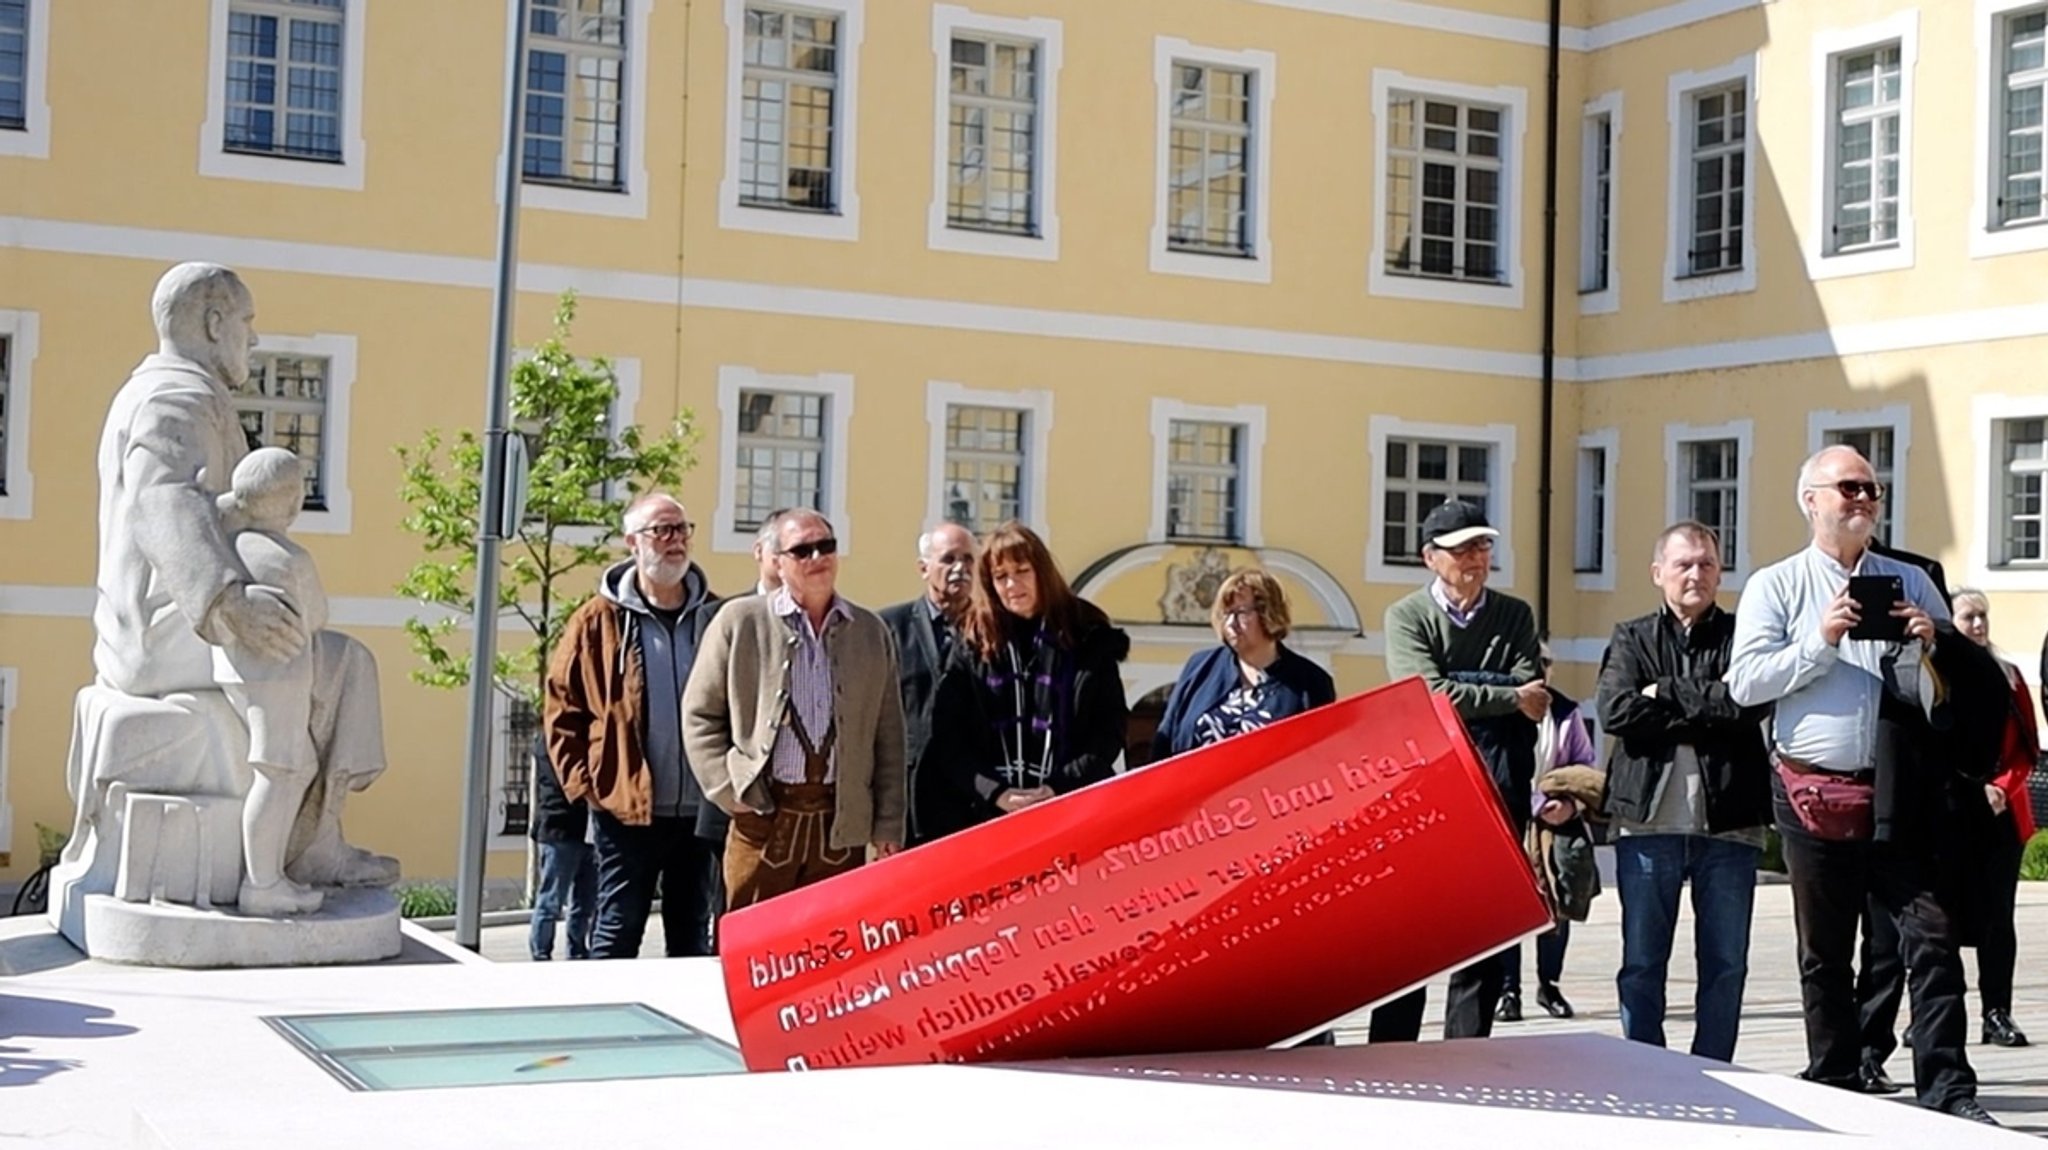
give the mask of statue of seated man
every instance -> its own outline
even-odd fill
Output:
[[[341,837],[340,813],[347,792],[364,789],[385,767],[375,659],[360,642],[317,625],[325,612],[306,599],[310,557],[283,538],[277,513],[263,509],[282,488],[251,471],[248,504],[231,494],[225,520],[219,503],[250,448],[231,391],[247,382],[255,340],[253,296],[233,271],[215,264],[185,263],[164,274],[151,301],[160,350],[142,361],[111,403],[99,448],[100,510],[94,661],[99,686],[147,699],[222,689],[215,660],[241,681],[228,692],[240,714],[262,724],[253,744],[257,769],[244,805],[242,910],[254,914],[302,913],[319,905],[315,886],[386,885],[398,878],[397,860],[352,847]],[[245,526],[237,546],[231,525]]]

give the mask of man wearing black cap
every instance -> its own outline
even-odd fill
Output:
[[[1390,679],[1421,675],[1433,692],[1449,696],[1500,792],[1518,834],[1530,816],[1538,721],[1546,714],[1551,698],[1542,680],[1540,653],[1533,612],[1525,601],[1487,589],[1497,531],[1477,506],[1454,499],[1431,510],[1419,531],[1421,557],[1433,576],[1429,585],[1397,601],[1385,612],[1385,660]],[[1483,1037],[1490,1034],[1504,978],[1498,957],[1491,956],[1453,973],[1448,987],[1444,1037]],[[1425,991],[1417,990],[1374,1011],[1373,1040],[1413,1040],[1419,1033]],[[1537,813],[1547,821],[1565,822],[1575,811],[1554,800]]]

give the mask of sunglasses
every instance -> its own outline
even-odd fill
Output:
[[[686,522],[650,524],[639,529],[635,534],[661,541],[679,538],[687,541],[694,536],[694,524]]]
[[[807,561],[813,558],[834,555],[837,549],[837,538],[827,537],[815,541],[800,543],[781,550],[781,554],[788,556],[798,561]]]
[[[1852,500],[1861,499],[1875,502],[1883,499],[1886,490],[1882,484],[1872,481],[1850,480],[1842,480],[1829,484],[1817,484],[1809,485],[1810,490],[1829,489],[1837,491],[1843,498]]]

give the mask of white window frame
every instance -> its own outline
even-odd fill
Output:
[[[1583,107],[1581,142],[1582,153],[1581,190],[1579,311],[1582,316],[1605,315],[1620,310],[1620,224],[1623,208],[1621,150],[1624,121],[1624,94],[1617,89],[1587,102]],[[1596,198],[1598,151],[1598,126],[1603,123],[1607,126],[1609,151],[1606,274],[1606,286],[1595,289],[1587,288],[1599,257],[1598,244],[1599,207]]]
[[[1975,104],[1975,170],[1969,242],[1970,258],[1979,259],[2048,249],[2048,220],[2001,225],[1997,219],[1997,202],[2003,154],[2003,95],[2006,85],[2001,54],[2007,15],[2039,7],[2042,0],[1976,0],[1974,13],[1977,90]]]
[[[1897,547],[1910,547],[1912,541],[1907,537],[1909,472],[1912,421],[1910,405],[1896,404],[1878,408],[1858,410],[1816,410],[1808,413],[1808,455],[1825,448],[1830,432],[1884,429],[1892,433],[1893,451],[1891,475],[1883,480],[1887,485],[1886,501],[1890,519],[1892,537],[1887,544]]]
[[[1616,506],[1619,500],[1618,484],[1619,428],[1604,428],[1580,435],[1577,440],[1577,473],[1575,487],[1574,568],[1588,549],[1593,474],[1589,465],[1589,452],[1604,452],[1597,478],[1603,497],[1600,515],[1601,545],[1595,570],[1574,570],[1575,589],[1582,591],[1612,592],[1615,588],[1618,563],[1618,547],[1616,535]]]
[[[1373,244],[1368,265],[1367,291],[1372,296],[1519,309],[1524,305],[1526,279],[1522,256],[1522,213],[1528,119],[1528,89],[1514,86],[1488,87],[1435,80],[1377,67],[1372,74],[1375,172],[1374,177]],[[1486,283],[1390,272],[1385,265],[1392,238],[1387,235],[1389,128],[1388,101],[1397,93],[1499,107],[1506,121],[1502,133],[1500,162],[1503,168],[1499,214],[1499,245],[1503,282]]]
[[[1241,430],[1240,445],[1239,507],[1240,539],[1232,545],[1256,549],[1264,546],[1262,513],[1263,455],[1267,432],[1267,406],[1258,403],[1233,406],[1194,405],[1172,398],[1154,397],[1150,409],[1150,428],[1153,444],[1152,469],[1152,499],[1146,538],[1149,543],[1181,543],[1168,535],[1171,427],[1177,421],[1236,424]]]
[[[826,444],[822,469],[824,514],[832,521],[840,555],[851,553],[852,525],[848,511],[848,464],[851,420],[855,398],[854,376],[842,372],[805,375],[764,373],[751,366],[722,365],[718,372],[719,440],[718,504],[714,515],[713,552],[750,555],[755,535],[754,527],[741,527],[736,524],[737,454],[741,392],[757,390],[805,393],[826,397]]]
[[[229,17],[234,0],[212,0],[209,30],[209,63],[205,118],[201,128],[199,171],[202,176],[361,192],[364,186],[366,148],[363,133],[363,98],[367,0],[345,0],[343,12],[342,108],[340,129],[342,152],[340,164],[285,156],[234,152],[225,148],[227,61]]]
[[[36,312],[0,309],[0,337],[10,342],[6,374],[0,377],[0,387],[6,390],[5,416],[6,420],[5,457],[0,459],[5,479],[4,494],[0,494],[0,520],[27,520],[33,517],[34,480],[29,468],[29,452],[33,366],[38,352],[39,317]],[[0,836],[0,845],[8,841]]]
[[[1667,190],[1667,248],[1663,287],[1663,302],[1670,303],[1755,291],[1757,281],[1756,190],[1760,175],[1757,163],[1759,96],[1756,55],[1751,53],[1718,68],[1676,73],[1669,77],[1667,92],[1667,125],[1670,149]],[[1692,232],[1692,124],[1694,96],[1740,82],[1745,86],[1745,110],[1742,267],[1697,275],[1688,274]]]
[[[1970,583],[1988,591],[2048,591],[2048,562],[2014,565],[1997,562],[2003,551],[2003,492],[1999,425],[2008,420],[2048,419],[2048,395],[1989,394],[1976,396],[1972,403],[1972,424],[1975,453],[1972,514],[1966,517],[1972,523],[1967,561]]]
[[[1809,278],[1817,280],[1912,268],[1916,260],[1913,203],[1914,166],[1915,82],[1918,47],[1918,9],[1909,9],[1882,21],[1851,29],[1827,31],[1816,36],[1813,47],[1814,137],[1816,147],[1808,232],[1803,246]],[[1836,105],[1842,59],[1896,43],[1900,55],[1898,236],[1893,243],[1845,252],[1836,252],[1834,238],[1839,112]]]
[[[1272,111],[1277,89],[1277,56],[1271,51],[1252,49],[1235,51],[1194,45],[1185,39],[1155,36],[1155,214],[1150,237],[1149,270],[1156,274],[1181,275],[1246,283],[1271,284],[1273,256],[1270,226],[1271,175],[1275,157]],[[1246,226],[1252,249],[1247,257],[1169,249],[1170,217],[1170,161],[1175,62],[1235,69],[1251,74],[1249,211]]]
[[[49,0],[27,0],[26,56],[24,82],[24,126],[20,129],[0,129],[0,156],[40,159],[47,159],[49,155],[51,124],[50,108],[47,100]],[[0,836],[0,845],[8,841]]]
[[[328,363],[325,411],[323,418],[323,485],[326,510],[303,510],[291,528],[294,533],[345,535],[352,531],[352,497],[349,485],[349,431],[352,389],[357,372],[357,336],[325,333],[303,336],[265,334],[261,335],[260,353],[325,358]]]
[[[938,251],[1042,260],[1058,260],[1060,251],[1057,182],[1058,81],[1063,59],[1063,23],[1057,19],[1008,17],[977,13],[959,5],[941,4],[934,6],[932,40],[935,62],[933,165],[933,188],[928,217],[928,248]],[[1024,235],[951,227],[948,220],[951,92],[950,86],[951,44],[956,35],[981,36],[1032,44],[1036,49],[1037,101],[1035,110],[1033,212],[1038,234]]]
[[[1664,438],[1665,456],[1667,467],[1665,524],[1692,517],[1686,494],[1683,446],[1697,442],[1733,440],[1737,443],[1736,512],[1737,547],[1730,554],[1723,539],[1723,590],[1739,592],[1754,568],[1751,558],[1756,484],[1754,462],[1754,420],[1744,419],[1716,425],[1666,424]]]
[[[1022,481],[1023,521],[1043,538],[1051,540],[1046,505],[1050,434],[1054,409],[1054,394],[1046,389],[1007,391],[973,389],[955,382],[934,380],[927,382],[926,413],[929,429],[926,524],[936,523],[945,518],[946,506],[944,490],[948,409],[957,406],[1015,409],[1025,414],[1024,455]]]
[[[864,0],[801,0],[795,4],[766,0],[724,0],[728,39],[727,58],[724,170],[719,189],[719,224],[722,229],[849,242],[859,240],[860,206],[857,175],[861,43],[864,37]],[[745,13],[749,5],[828,14],[838,18],[837,82],[833,142],[834,212],[817,212],[768,208],[744,204],[740,198],[740,158],[743,129],[742,89],[745,67]]]
[[[654,0],[627,0],[626,61],[622,114],[625,119],[621,167],[622,187],[618,190],[538,182],[521,178],[520,207],[527,209],[626,219],[647,219],[649,184],[646,150],[648,37]],[[515,29],[508,18],[506,25],[506,45],[502,58],[510,62]],[[497,155],[499,173],[506,169],[502,146]],[[497,203],[502,204],[504,188],[496,188]]]
[[[1382,485],[1389,439],[1447,441],[1490,448],[1488,508],[1489,521],[1502,532],[1493,548],[1493,572],[1488,585],[1507,591],[1514,587],[1516,567],[1514,540],[1514,485],[1511,481],[1517,455],[1517,430],[1513,424],[1451,424],[1411,421],[1388,415],[1373,415],[1368,424],[1368,513],[1365,577],[1366,583],[1411,586],[1424,586],[1434,577],[1425,566],[1390,561],[1384,550]]]

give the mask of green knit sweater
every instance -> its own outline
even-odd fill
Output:
[[[1473,719],[1507,715],[1516,711],[1515,687],[1453,682],[1447,676],[1458,671],[1492,672],[1511,676],[1517,684],[1543,678],[1533,611],[1525,601],[1488,589],[1476,616],[1464,627],[1455,626],[1426,586],[1392,604],[1385,613],[1385,661],[1390,680],[1420,674],[1433,692],[1448,696],[1462,718]]]

